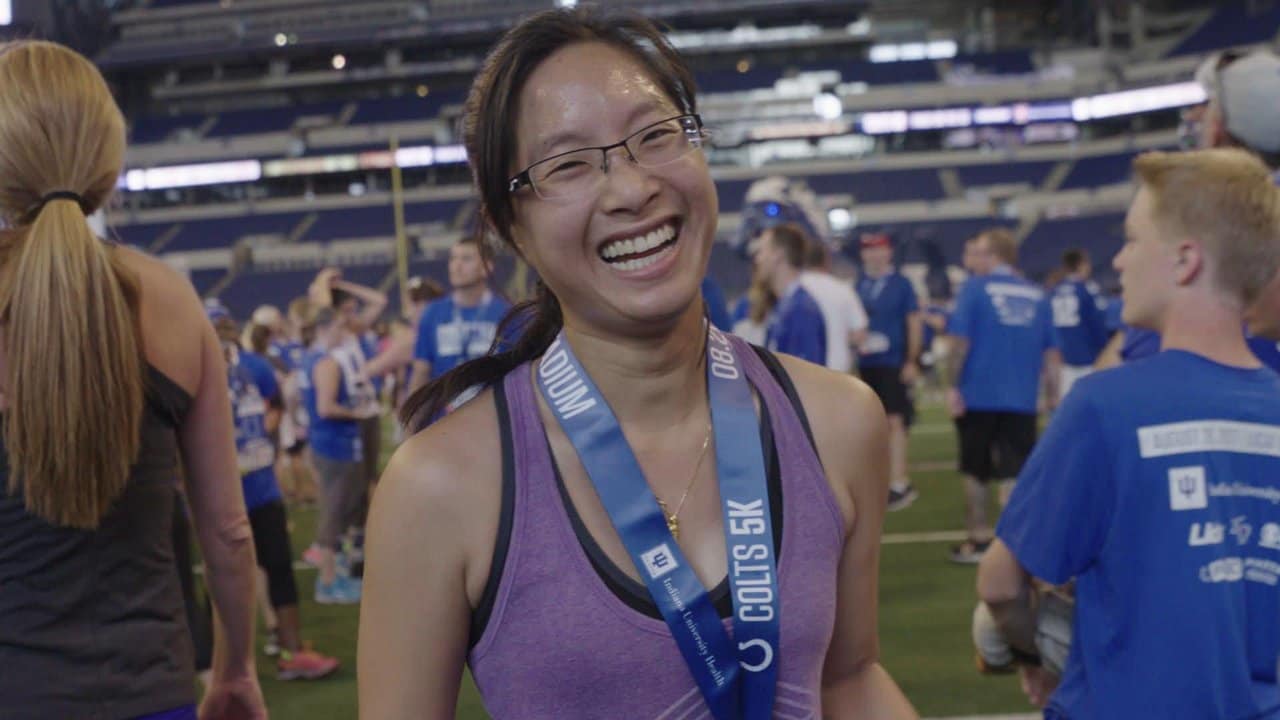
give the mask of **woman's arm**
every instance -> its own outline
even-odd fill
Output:
[[[375,324],[388,304],[388,299],[386,294],[374,289],[348,281],[338,279],[331,283],[332,289],[340,289],[360,299],[363,304],[358,320],[363,332],[366,331]]]
[[[361,720],[439,719],[453,718],[469,641],[469,620],[473,605],[483,591],[499,523],[501,464],[493,404],[477,401],[409,440],[393,457],[378,484],[368,526],[358,657],[359,705]]]
[[[222,352],[212,327],[207,321],[193,319],[194,327],[200,327],[199,382],[194,395],[194,402],[179,433],[189,500],[194,524],[201,548],[217,617],[212,671],[215,679],[235,679],[255,676],[252,642],[256,564],[251,530],[246,514],[235,452],[232,415],[226,387],[227,372]],[[193,297],[192,304],[199,313],[199,303]]]
[[[835,718],[864,718],[868,720],[906,720],[918,717],[911,705],[879,662],[878,619],[878,575],[882,526],[887,503],[889,475],[888,425],[880,402],[865,384],[851,377],[784,360],[810,418],[824,469],[846,520],[845,541],[838,570],[837,607],[834,632],[825,662],[823,677],[824,716]]]

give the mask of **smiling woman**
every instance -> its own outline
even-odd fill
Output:
[[[540,275],[537,300],[516,308],[507,322],[523,330],[510,350],[466,363],[418,392],[406,406],[404,420],[420,429],[469,386],[487,387],[475,399],[418,433],[399,450],[386,470],[371,513],[360,637],[360,715],[367,718],[452,717],[463,664],[469,664],[489,712],[496,718],[657,717],[771,718],[777,706],[797,717],[915,717],[908,703],[877,663],[877,562],[887,487],[886,422],[877,400],[861,382],[788,357],[778,357],[708,327],[699,294],[718,220],[718,202],[705,158],[691,72],[660,32],[644,19],[575,8],[527,18],[498,43],[478,76],[466,106],[466,142],[487,225]]]

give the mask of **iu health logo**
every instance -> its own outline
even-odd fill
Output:
[[[641,560],[651,579],[657,579],[667,574],[677,568],[678,564],[667,543],[663,543],[641,554]]]
[[[1171,509],[1176,511],[1208,508],[1208,501],[1204,466],[1193,466],[1191,467],[1171,468],[1168,475],[1170,503]]]

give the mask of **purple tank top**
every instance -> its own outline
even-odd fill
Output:
[[[604,583],[580,541],[563,498],[539,413],[528,363],[512,371],[504,380],[515,469],[514,505],[508,549],[488,623],[469,654],[469,665],[487,710],[495,719],[632,718],[639,720],[695,720],[711,716],[665,623],[630,606]],[[750,382],[759,394],[771,422],[782,496],[782,535],[778,569],[781,610],[780,664],[774,717],[795,720],[820,719],[822,668],[834,626],[838,566],[843,546],[843,520],[798,413],[777,381],[747,343],[730,336]],[[731,619],[723,621],[732,634]]]

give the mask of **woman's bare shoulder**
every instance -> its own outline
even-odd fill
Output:
[[[780,355],[779,359],[795,386],[813,432],[821,460],[837,500],[847,519],[851,524],[855,497],[881,495],[879,485],[883,484],[882,461],[887,452],[888,435],[886,419],[882,404],[870,387],[854,376],[843,374],[788,356]]]
[[[379,520],[396,525],[398,531],[417,534],[423,546],[439,551],[461,553],[469,596],[476,601],[482,593],[497,536],[501,507],[503,456],[494,393],[487,390],[457,410],[407,439],[391,458],[378,485],[375,501],[380,507]]]

